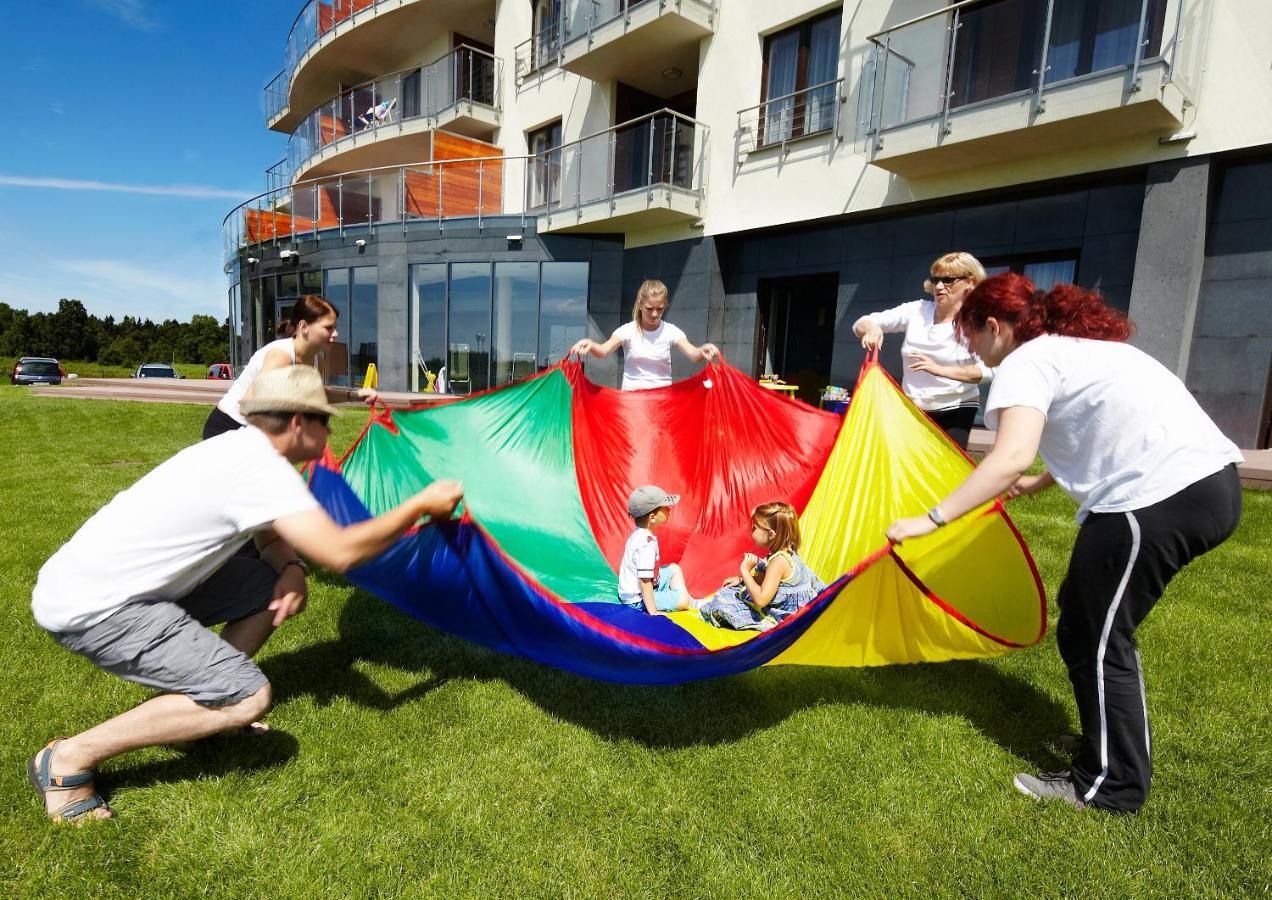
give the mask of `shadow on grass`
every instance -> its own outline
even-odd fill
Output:
[[[185,745],[179,757],[158,762],[136,765],[110,766],[98,779],[105,794],[118,789],[146,787],[158,783],[169,783],[221,776],[232,773],[253,773],[280,766],[294,758],[299,750],[299,743],[295,737],[277,728],[262,735],[223,734]]]
[[[805,709],[829,705],[856,705],[961,717],[1007,751],[1041,768],[1062,768],[1066,764],[1049,749],[1047,741],[1070,729],[1066,707],[1028,682],[985,661],[848,669],[790,666],[764,668],[742,675],[671,686],[631,686],[595,681],[487,649],[441,633],[410,618],[364,592],[355,590],[341,612],[338,639],[265,659],[261,665],[273,683],[277,704],[304,695],[324,704],[341,697],[370,708],[390,709],[415,701],[452,680],[503,681],[548,713],[609,739],[634,741],[648,746],[677,748],[726,744],[776,724]],[[386,692],[355,667],[364,662],[422,674],[421,681],[400,693]]]

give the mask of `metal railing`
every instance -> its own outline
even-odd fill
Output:
[[[564,35],[563,28],[563,19],[554,19],[543,26],[527,40],[516,46],[514,53],[515,76],[518,84],[535,73],[558,64]]]
[[[426,119],[436,124],[448,113],[484,108],[498,115],[501,108],[502,61],[487,52],[462,45],[429,64],[392,73],[346,90],[322,103],[303,119],[289,138],[287,160],[293,175],[302,169],[312,157],[346,141],[354,143],[387,128],[400,130],[407,121]]]
[[[291,80],[300,61],[312,46],[328,33],[346,22],[355,22],[374,15],[382,5],[400,6],[403,0],[308,0],[298,13],[289,31],[285,51],[284,68],[266,89],[265,107],[268,121],[286,108]],[[281,105],[271,96],[284,98]]]
[[[553,214],[563,211],[581,213],[584,207],[603,202],[612,209],[621,197],[644,192],[651,199],[655,190],[688,194],[701,203],[705,181],[708,126],[665,108],[549,150],[533,159],[526,193],[529,210]]]
[[[863,67],[858,120],[862,132],[878,150],[885,130],[925,119],[937,119],[939,134],[951,133],[951,114],[976,104],[1033,94],[1033,111],[1045,112],[1047,91],[1078,80],[1125,72],[1128,94],[1140,91],[1143,66],[1161,62],[1164,82],[1174,82],[1194,100],[1202,66],[1204,36],[1211,0],[1133,0],[1095,5],[1041,0],[1003,0],[989,5],[980,0],[962,0],[868,36],[871,47]],[[990,36],[1007,32],[1021,35],[1016,51],[1008,52]]]
[[[285,157],[266,170],[266,193],[280,190],[286,187],[290,181],[291,170],[288,159]]]
[[[846,99],[843,92],[844,79],[840,78],[767,100],[763,103],[738,111],[738,144],[739,154],[774,146],[786,146],[790,141],[819,134],[829,134],[838,138],[840,108]]]
[[[433,222],[441,232],[449,220],[471,220],[480,228],[485,217],[514,215],[529,216],[575,210],[600,202],[612,208],[620,198],[643,192],[653,201],[657,191],[685,193],[702,204],[708,127],[665,109],[534,155],[438,160],[369,169],[301,181],[267,191],[235,207],[223,220],[223,245],[227,264],[246,248],[331,234],[364,233],[387,227],[406,229],[414,223]]]
[[[284,72],[280,71],[264,88],[264,102],[266,122],[270,122],[289,107],[288,85]]]

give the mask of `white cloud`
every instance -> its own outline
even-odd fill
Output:
[[[88,0],[91,5],[115,16],[126,25],[137,30],[146,31],[152,31],[158,28],[158,23],[149,13],[143,0]]]
[[[103,182],[90,180],[44,177],[30,177],[0,174],[0,186],[5,186],[80,191],[99,191],[160,196],[170,196],[197,199],[221,199],[246,200],[256,195],[250,192],[195,185],[141,185]]]

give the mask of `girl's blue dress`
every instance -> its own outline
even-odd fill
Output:
[[[794,551],[774,551],[768,559],[780,556],[785,557],[791,565],[791,573],[779,583],[777,592],[767,608],[761,609],[753,603],[744,584],[723,587],[700,608],[702,619],[716,626],[741,630],[768,630],[812,600],[824,589],[825,585]],[[768,562],[762,559],[756,566],[755,577],[761,581]]]

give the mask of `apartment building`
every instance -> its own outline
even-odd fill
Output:
[[[386,388],[423,390],[441,374],[450,392],[467,393],[510,381],[557,362],[578,337],[603,337],[629,316],[636,285],[658,277],[672,290],[670,318],[697,341],[712,340],[740,369],[783,376],[813,402],[826,384],[851,385],[862,356],[850,325],[864,313],[918,297],[930,260],[951,248],[973,252],[993,271],[1021,270],[1042,286],[1067,280],[1098,289],[1137,323],[1136,342],[1180,375],[1228,434],[1244,447],[1269,446],[1272,389],[1272,5],[1263,0],[768,0],[310,0],[281,41],[284,67],[265,89],[266,124],[286,137],[286,156],[267,171],[266,192],[226,216],[226,265],[239,359],[267,340],[297,295],[320,291],[341,309],[346,342],[324,363],[333,382],[356,380],[373,361]],[[617,362],[589,360],[591,378],[617,384]],[[899,354],[890,343],[883,361],[899,371]]]

